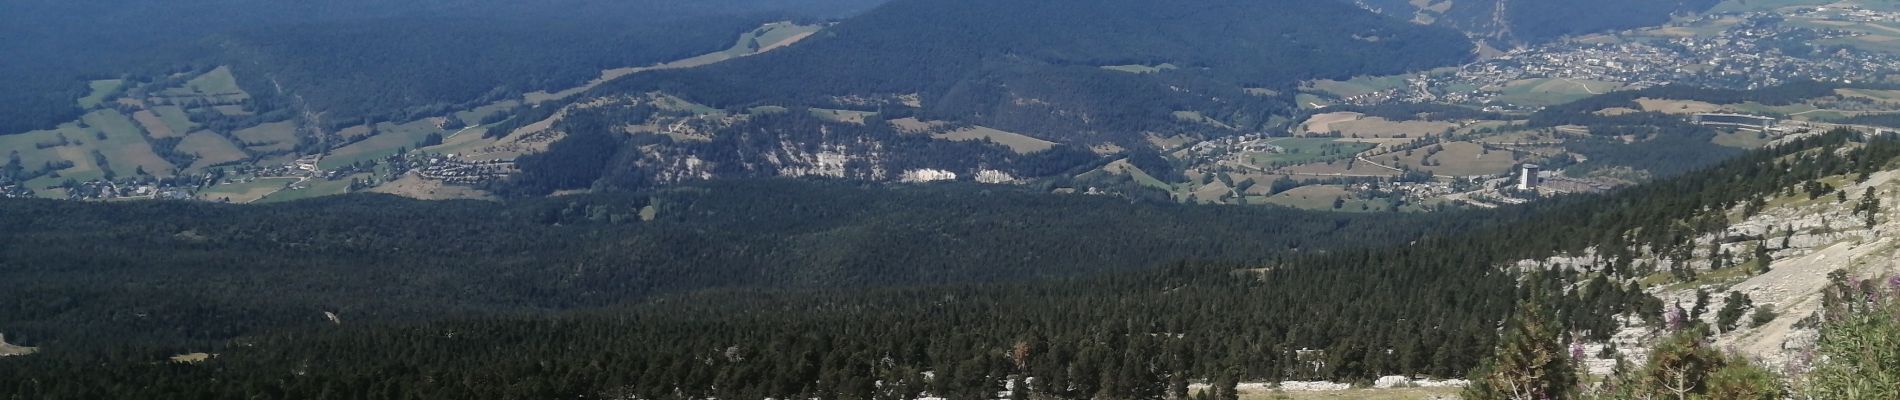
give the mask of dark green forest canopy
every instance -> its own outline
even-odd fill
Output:
[[[618,304],[657,295],[713,288],[841,288],[1008,281],[1149,268],[1189,258],[1256,263],[1291,254],[1395,243],[1431,230],[1459,231],[1476,222],[1453,220],[1429,223],[1425,215],[1353,215],[1286,210],[1140,204],[1098,196],[1053,196],[1011,187],[965,185],[865,188],[842,183],[765,180],[698,184],[651,194],[602,194],[500,203],[478,202],[427,203],[378,195],[354,195],[277,205],[242,207],[184,203],[92,204],[29,200],[5,200],[0,219],[0,284],[5,290],[0,321],[10,338],[97,344],[88,340],[221,340],[262,327],[314,322],[325,309],[359,320],[407,320],[439,314],[527,313]],[[643,223],[639,214],[650,205],[655,219]]]
[[[797,104],[854,108],[901,107],[900,96],[917,95],[925,117],[962,120],[1061,141],[1118,139],[1173,119],[1171,111],[1192,110],[1251,129],[1292,106],[1288,98],[1253,96],[1240,90],[1247,87],[1290,89],[1301,80],[1398,73],[1457,63],[1469,57],[1472,44],[1454,31],[1414,25],[1338,3],[1288,0],[1099,1],[899,0],[846,21],[793,48],[709,67],[636,76],[596,89],[601,94],[662,90],[722,108],[762,104]],[[1177,66],[1151,75],[1104,70],[1102,66],[1163,64]]]
[[[563,0],[548,2],[481,0],[376,1],[366,0],[275,1],[247,0],[119,0],[85,1],[23,0],[0,3],[0,51],[9,56],[0,66],[0,135],[48,127],[80,115],[72,100],[86,94],[86,80],[131,77],[147,80],[213,65],[233,65],[246,88],[261,97],[278,85],[336,119],[397,118],[493,96],[578,84],[596,76],[601,69],[652,64],[730,47],[734,34],[772,20],[844,17],[874,6],[883,0],[734,0],[688,1],[638,0]]]
[[[1576,196],[1530,206],[1461,214],[1364,216],[1234,208],[1141,205],[1090,196],[1051,196],[985,186],[906,186],[894,191],[788,180],[726,182],[642,195],[595,195],[503,204],[472,202],[429,204],[378,196],[352,196],[264,207],[238,207],[174,203],[95,204],[10,200],[1,215],[6,327],[44,353],[0,361],[0,392],[38,398],[205,398],[246,394],[270,397],[397,398],[633,396],[869,398],[874,391],[907,398],[924,391],[961,398],[996,389],[1003,377],[1037,377],[1037,393],[1062,398],[1149,398],[1185,379],[1365,379],[1388,374],[1463,375],[1494,342],[1498,322],[1526,292],[1565,293],[1549,300],[1565,331],[1601,337],[1614,330],[1613,315],[1660,318],[1661,301],[1602,279],[1637,276],[1618,249],[1693,246],[1680,240],[1723,228],[1700,217],[1823,176],[1881,171],[1900,156],[1900,141],[1839,132],[1741,156],[1708,169],[1601,196]],[[1574,271],[1517,276],[1497,266],[1591,246],[1606,250],[1595,279]],[[1102,262],[1151,253],[1157,258],[1233,258],[1253,250],[1265,260],[1245,263],[1136,262],[1108,268]],[[221,354],[202,365],[152,362],[188,350]],[[1330,251],[1286,252],[1294,236],[1334,245]],[[343,325],[326,324],[317,311],[339,311]],[[647,205],[658,211],[653,222],[634,222]],[[1319,359],[1302,359],[1300,349],[1324,350]],[[878,388],[871,381],[910,383]]]
[[[25,253],[83,260],[78,252],[47,250],[52,240],[110,242],[148,251],[140,268],[162,269],[200,283],[112,282],[83,261],[63,268],[6,264],[7,283],[41,290],[7,289],[8,329],[27,326],[26,344],[43,346],[42,354],[0,360],[0,392],[35,398],[212,398],[253,396],[310,398],[801,397],[833,398],[912,397],[923,391],[962,399],[997,389],[1007,377],[1036,377],[1036,393],[1057,398],[1155,398],[1175,381],[1248,379],[1366,379],[1389,374],[1461,376],[1492,346],[1500,321],[1526,293],[1560,293],[1547,301],[1563,331],[1600,338],[1615,329],[1614,315],[1659,319],[1663,304],[1639,289],[1606,283],[1638,274],[1615,249],[1694,246],[1679,239],[1723,229],[1704,215],[1824,176],[1882,171],[1900,155],[1900,140],[1836,133],[1742,156],[1715,167],[1607,195],[1570,197],[1535,206],[1407,221],[1378,215],[1376,226],[1417,237],[1251,263],[1164,263],[1119,272],[936,285],[799,284],[812,264],[788,266],[769,284],[655,294],[642,302],[591,302],[582,294],[612,292],[587,282],[638,282],[625,276],[592,276],[607,260],[543,259],[484,271],[488,283],[445,282],[426,271],[483,266],[443,266],[551,249],[591,248],[587,238],[622,240],[634,206],[656,205],[661,219],[631,229],[689,222],[697,232],[837,232],[873,219],[1003,222],[971,212],[980,209],[1022,224],[1008,229],[1093,240],[1138,233],[1150,214],[1183,221],[1248,220],[1245,209],[1134,206],[1108,198],[1039,195],[967,186],[919,186],[884,195],[869,189],[788,181],[737,182],[640,198],[591,195],[509,205],[467,202],[423,209],[398,199],[358,196],[254,209],[166,203],[106,205],[28,201],[6,203],[6,261]],[[1579,271],[1519,275],[1499,270],[1501,263],[1590,247],[1606,250],[1593,278]],[[173,261],[194,242],[225,254],[269,252],[251,265]],[[366,263],[399,245],[420,257],[355,269],[340,255],[305,257],[330,251],[360,255]],[[728,252],[765,251],[742,245],[710,252],[650,253],[680,269]],[[1030,217],[1053,212],[1076,218],[1131,216],[1099,226],[1069,226]],[[313,293],[379,285],[386,293],[356,292],[312,308]],[[221,354],[201,365],[153,362],[190,350]],[[118,334],[116,342],[51,337],[75,329]],[[236,335],[267,321],[283,327],[223,343],[206,334]],[[444,239],[496,228],[516,229],[489,241]],[[343,309],[341,326],[323,323],[311,308]],[[62,228],[57,217],[21,215],[13,210],[63,212],[73,221]],[[1273,217],[1296,222],[1341,217],[1297,212]],[[550,314],[557,300],[599,305]],[[826,280],[858,273],[832,269],[805,276]],[[926,231],[933,244],[973,238]],[[386,220],[343,227],[325,217]],[[276,271],[249,277],[216,270],[236,268]],[[929,245],[895,243],[911,253],[931,254]],[[471,253],[484,257],[429,261],[445,253]],[[145,221],[103,230],[100,220]],[[407,301],[427,304],[402,308],[369,309]],[[206,222],[213,213],[247,222]],[[109,244],[98,258],[123,257]],[[165,331],[183,326],[200,339]],[[1016,265],[1061,264],[1060,257]],[[1226,241],[1243,230],[1213,233]],[[114,274],[140,275],[124,265]]]

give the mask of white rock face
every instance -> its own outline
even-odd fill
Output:
[[[1854,276],[1881,276],[1900,273],[1900,243],[1892,234],[1900,231],[1900,170],[1875,173],[1865,182],[1844,184],[1840,191],[1847,193],[1847,202],[1838,202],[1832,194],[1811,201],[1803,195],[1771,198],[1771,206],[1748,218],[1740,218],[1742,206],[1726,211],[1732,220],[1724,232],[1696,237],[1692,257],[1685,265],[1707,273],[1716,247],[1730,254],[1734,263],[1747,262],[1758,243],[1767,243],[1772,250],[1769,272],[1684,288],[1655,288],[1650,291],[1667,305],[1680,304],[1686,308],[1694,303],[1697,288],[1711,292],[1711,309],[1702,316],[1703,322],[1716,326],[1716,314],[1728,292],[1746,293],[1756,307],[1771,306],[1780,316],[1758,327],[1748,326],[1749,316],[1744,316],[1742,327],[1716,335],[1715,347],[1736,351],[1772,370],[1786,370],[1791,360],[1814,344],[1816,333],[1812,328],[1795,328],[1796,323],[1818,311],[1829,272],[1844,269]],[[1620,356],[1635,365],[1642,365],[1652,343],[1669,333],[1637,320],[1618,317],[1623,327],[1612,339]],[[1579,269],[1598,262],[1599,248],[1587,252],[1537,260],[1523,260],[1504,267],[1519,269]],[[1596,358],[1606,343],[1584,343],[1589,373],[1604,376],[1615,367],[1615,360]],[[1852,211],[1870,187],[1882,205],[1875,225],[1869,229],[1864,216]],[[1666,270],[1668,262],[1649,248],[1641,248],[1636,263]],[[1766,240],[1725,241],[1732,237],[1760,237]]]
[[[994,184],[1008,184],[1016,182],[1016,178],[1006,172],[997,170],[984,169],[978,171],[974,179],[979,183]]]
[[[901,174],[900,181],[908,183],[914,183],[955,180],[958,176],[955,172],[935,169],[915,169],[906,171]]]
[[[1374,384],[1375,388],[1387,389],[1392,388],[1406,386],[1413,382],[1408,378],[1404,376],[1393,375],[1391,376],[1384,376],[1377,379]]]
[[[1334,391],[1351,389],[1351,384],[1325,381],[1283,381],[1279,383],[1280,389],[1288,391]]]

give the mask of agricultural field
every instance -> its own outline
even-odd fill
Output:
[[[381,159],[397,154],[400,149],[413,149],[430,134],[447,136],[451,133],[438,128],[432,119],[423,119],[398,125],[386,122],[377,124],[376,135],[349,145],[333,150],[319,162],[319,167],[325,169],[334,169],[350,165],[358,162]]]
[[[1095,171],[1085,174],[1102,173],[1131,176],[1135,181],[1143,185],[1172,192],[1176,189],[1170,184],[1154,177],[1141,169],[1129,163],[1125,160],[1117,160],[1106,165]]]
[[[1377,117],[1370,117],[1351,121],[1347,121],[1331,124],[1332,129],[1350,138],[1416,138],[1429,135],[1440,134],[1458,127],[1455,123],[1439,121],[1417,121],[1413,120],[1399,121],[1392,121]]]
[[[1352,112],[1334,112],[1313,115],[1301,124],[1300,132],[1306,134],[1327,134],[1337,129],[1332,124],[1356,120],[1363,118],[1363,114]]]
[[[1556,78],[1539,78],[1514,81],[1497,88],[1487,88],[1501,94],[1496,98],[1504,102],[1521,106],[1547,106],[1568,103],[1592,96],[1611,92],[1620,89],[1623,85],[1610,82]]]
[[[311,179],[294,185],[261,198],[256,202],[267,203],[291,201],[326,196],[337,195],[349,193],[349,189],[352,179],[368,179],[373,177],[369,174],[359,174],[334,180]]]
[[[1712,140],[1713,143],[1722,146],[1746,149],[1762,148],[1773,141],[1763,133],[1743,130],[1733,130],[1717,134]]]
[[[1301,178],[1348,177],[1394,177],[1399,175],[1398,171],[1370,163],[1357,161],[1352,159],[1308,163],[1280,168],[1272,173],[1292,176],[1297,179]]]
[[[155,113],[149,110],[139,110],[133,114],[133,118],[142,129],[152,138],[158,139],[163,138],[180,137],[183,133],[175,131],[161,118]]]
[[[1719,13],[1774,10],[1788,7],[1811,6],[1817,6],[1837,3],[1839,0],[1727,0],[1720,3],[1710,10],[1711,13]]]
[[[1376,77],[1367,76],[1355,77],[1346,81],[1324,80],[1318,80],[1310,83],[1311,89],[1341,98],[1345,98],[1392,89],[1404,87],[1408,75],[1393,75]]]
[[[1672,114],[1689,114],[1717,112],[1724,110],[1723,106],[1700,101],[1641,98],[1635,101],[1642,107],[1643,111],[1667,113]]]
[[[493,195],[472,187],[446,184],[440,181],[425,179],[413,174],[406,174],[396,180],[387,182],[367,190],[369,192],[391,194],[415,199],[428,200],[476,199],[483,200],[491,200],[496,199]]]
[[[1842,97],[1863,99],[1879,103],[1888,104],[1900,104],[1900,90],[1851,89],[1842,88],[1844,89],[1836,89],[1836,93]]]
[[[491,116],[510,111],[515,109],[521,106],[520,101],[508,100],[497,102],[477,107],[473,109],[455,112],[454,116],[466,126],[480,125],[482,120]]]
[[[158,96],[175,100],[196,98],[215,103],[233,103],[250,99],[250,95],[239,87],[234,76],[228,67],[222,66],[188,81],[181,87],[168,89],[158,92]]]
[[[1269,169],[1281,166],[1346,159],[1365,151],[1374,148],[1375,144],[1330,138],[1274,138],[1262,143],[1277,147],[1275,151],[1252,153],[1243,155],[1244,159],[1249,165]]]
[[[1020,154],[1026,154],[1042,151],[1054,147],[1056,143],[1016,133],[979,126],[962,129],[931,135],[935,138],[955,141],[986,140],[1005,146]]]
[[[1164,63],[1157,65],[1134,64],[1124,65],[1103,66],[1099,68],[1107,70],[1139,74],[1145,74],[1156,73],[1178,69],[1179,67],[1171,63]]]
[[[176,133],[185,133],[197,128],[197,124],[190,120],[188,113],[180,107],[166,105],[168,106],[158,106],[149,108],[149,110],[158,116],[163,123]]]
[[[223,183],[209,187],[197,193],[197,197],[202,200],[242,204],[254,202],[285,188],[299,180],[296,178],[257,178],[249,181],[238,183]]]
[[[104,102],[110,96],[119,90],[124,86],[124,81],[119,79],[110,79],[108,80],[97,80],[89,82],[89,94],[77,100],[79,107],[83,109],[90,109],[98,106]]]
[[[1338,133],[1344,137],[1355,138],[1416,138],[1434,134],[1439,134],[1460,126],[1454,123],[1439,121],[1392,121],[1377,117],[1366,117],[1362,114],[1350,112],[1334,112],[1314,115],[1302,124],[1303,128],[1301,132],[1309,135]]]
[[[1383,211],[1392,207],[1389,201],[1378,199],[1363,199],[1356,196],[1344,187],[1337,185],[1309,185],[1292,189],[1267,198],[1266,202],[1270,204],[1303,209],[1353,211]],[[1333,207],[1336,203],[1341,204],[1339,208]]]
[[[232,162],[240,161],[250,158],[247,153],[224,137],[208,131],[199,131],[186,136],[176,146],[176,151],[193,155],[199,158],[186,169],[191,172],[203,172],[210,167]]]
[[[829,121],[835,122],[855,124],[864,124],[867,119],[876,115],[877,112],[834,109],[812,108],[808,111],[813,115]]]
[[[1306,110],[1321,109],[1332,106],[1333,103],[1313,94],[1305,93],[1300,93],[1295,96],[1295,100],[1302,110]]]
[[[298,141],[295,123],[290,121],[267,123],[233,132],[233,136],[244,146],[251,151],[263,152],[287,151],[294,148]]]
[[[489,128],[485,126],[478,126],[463,129],[445,136],[443,144],[424,148],[423,151],[434,153],[458,155],[471,153],[495,144],[494,140],[484,137]]]
[[[1478,143],[1461,141],[1445,143],[1411,151],[1412,155],[1407,155],[1402,152],[1371,157],[1373,161],[1396,167],[1401,167],[1419,171],[1427,171],[1435,175],[1464,177],[1503,174],[1509,172],[1522,162],[1514,157],[1512,151],[1498,150],[1487,150]],[[1443,149],[1434,153],[1433,149]]]

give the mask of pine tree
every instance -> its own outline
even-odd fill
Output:
[[[1487,370],[1464,391],[1464,398],[1481,400],[1504,399],[1518,400],[1575,398],[1577,391],[1577,375],[1563,344],[1559,342],[1559,328],[1554,325],[1548,310],[1536,300],[1528,300],[1520,304],[1510,330],[1487,366]]]

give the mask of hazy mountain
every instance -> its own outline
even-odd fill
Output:
[[[1502,48],[1547,41],[1565,36],[1657,25],[1670,19],[1672,15],[1706,11],[1720,0],[1614,0],[1592,1],[1550,0],[1343,0],[1388,15],[1422,24],[1447,27],[1463,31],[1475,38],[1481,38],[1493,47]]]
[[[1170,134],[1183,130],[1173,113],[1190,110],[1242,131],[1256,129],[1291,108],[1290,96],[1249,95],[1243,87],[1287,92],[1300,80],[1394,73],[1451,64],[1469,58],[1471,45],[1453,32],[1385,19],[1343,3],[1282,0],[1107,1],[901,0],[843,22],[800,45],[766,55],[698,69],[633,77],[601,89],[601,93],[663,91],[720,108],[766,105],[803,105],[868,110],[915,107],[925,118],[977,123],[1059,142],[1135,144],[1146,130]]]

